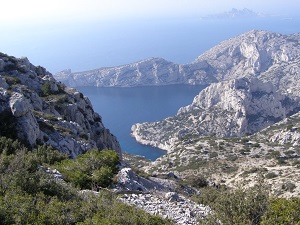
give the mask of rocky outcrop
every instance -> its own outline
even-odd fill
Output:
[[[288,145],[289,146],[295,146],[295,147],[299,146],[300,142],[300,112],[299,112],[295,114],[261,131],[254,136],[259,140],[264,140],[270,143],[272,143],[276,144],[280,146]]]
[[[299,96],[299,91],[294,92],[300,84],[299,74],[300,40],[300,34],[285,35],[264,31],[254,30],[225,41],[207,51],[190,64],[180,65],[172,63],[160,58],[153,58],[122,66],[108,68],[104,68],[83,72],[73,73],[69,70],[64,71],[55,75],[57,79],[71,86],[96,86],[103,87],[118,86],[122,87],[158,85],[183,84],[209,84],[216,82],[243,77],[257,77],[262,80],[266,81],[270,81],[283,92],[288,92],[294,96]]]
[[[213,84],[201,91],[194,99],[192,104],[181,108],[176,115],[161,121],[136,124],[132,126],[132,134],[138,142],[161,148],[167,150],[171,150],[174,143],[179,140],[187,138],[194,135],[199,136],[233,137],[245,135],[247,133],[254,133],[263,129],[270,125],[283,119],[299,107],[299,103],[277,92],[271,83],[265,83],[257,79],[240,78]]]
[[[57,149],[74,157],[91,149],[97,148],[102,149],[113,149],[117,151],[121,154],[121,150],[117,139],[104,127],[101,117],[94,111],[88,98],[81,93],[74,89],[69,88],[54,79],[53,76],[42,67],[35,67],[25,58],[19,59],[0,53],[0,106],[1,128],[0,135],[17,138],[30,146],[34,147],[39,144],[45,144],[50,145]]]
[[[158,215],[164,218],[168,218],[175,222],[175,224],[196,224],[198,219],[200,219],[208,215],[211,211],[209,207],[198,204],[177,193],[176,190],[180,189],[178,184],[173,180],[151,177],[147,179],[139,176],[130,168],[122,168],[118,174],[118,181],[116,187],[115,192],[119,193],[119,199],[126,204],[128,204],[140,208],[153,215]]]
[[[120,197],[120,200],[126,204],[128,204],[140,208],[153,215],[158,215],[164,218],[167,218],[171,220],[176,224],[185,224],[183,225],[192,224],[197,224],[197,221],[207,216],[210,212],[210,208],[206,206],[195,203],[188,199],[173,192],[169,192],[164,195],[142,194],[127,194]]]

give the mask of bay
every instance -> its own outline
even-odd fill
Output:
[[[126,88],[114,87],[107,88],[95,87],[78,87],[76,88],[91,100],[94,110],[102,116],[102,120],[104,124],[119,140],[122,150],[131,154],[141,155],[146,157],[148,159],[153,160],[166,153],[165,151],[160,149],[149,146],[142,145],[136,142],[134,138],[130,135],[132,125],[136,123],[160,120],[177,113],[178,109],[191,103],[193,99],[205,86],[175,85],[169,85],[171,86],[137,87]]]

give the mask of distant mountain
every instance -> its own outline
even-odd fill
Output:
[[[17,139],[32,147],[45,144],[50,145],[62,152],[74,157],[91,149],[113,149],[121,153],[121,149],[117,140],[104,126],[102,122],[102,118],[94,111],[89,99],[77,90],[70,88],[61,83],[56,81],[53,77],[45,68],[32,65],[26,57],[20,59],[0,53],[0,136],[4,136]]]
[[[263,15],[258,13],[257,13],[249,9],[245,8],[241,10],[234,8],[233,8],[229,11],[217,14],[209,15],[205,17],[201,17],[204,19],[236,19],[251,18],[260,17]]]
[[[284,93],[295,96],[300,96],[300,79],[297,75],[300,70],[300,50],[299,46],[300,40],[300,34],[294,34],[286,35],[264,31],[253,30],[246,33],[222,42],[201,55],[193,62],[189,64],[181,65],[170,62],[160,58],[152,58],[126,65],[114,67],[97,69],[89,71],[73,73],[69,70],[58,73],[53,75],[59,80],[70,86],[87,86],[110,87],[115,86],[122,87],[181,84],[203,84],[207,85],[216,82],[243,77],[256,77],[264,81],[270,81],[273,85]]]

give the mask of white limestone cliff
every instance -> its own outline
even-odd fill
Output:
[[[230,137],[241,136],[247,133],[254,133],[263,129],[270,125],[283,119],[296,108],[299,107],[298,102],[293,102],[292,100],[276,91],[276,88],[270,83],[265,83],[257,79],[240,78],[213,84],[203,90],[196,96],[191,104],[178,110],[177,115],[169,117],[161,121],[155,122],[140,123],[132,126],[132,134],[138,142],[161,148],[167,150],[172,150],[173,144],[178,140],[187,138],[191,135],[204,136],[216,135],[218,137]],[[292,103],[286,106],[286,102]]]
[[[209,84],[216,82],[243,77],[256,77],[265,81],[270,81],[283,92],[287,92],[287,87],[292,95],[299,96],[299,91],[293,94],[291,90],[296,90],[300,83],[299,77],[300,39],[300,34],[294,34],[286,35],[264,31],[253,30],[246,33],[222,42],[201,55],[193,62],[189,64],[181,65],[170,62],[160,58],[152,58],[126,65],[114,67],[97,69],[89,71],[72,73],[70,69],[56,74],[55,77],[66,84],[74,87],[79,86],[88,86],[109,87],[114,86],[123,87],[180,84]],[[285,67],[289,67],[283,75],[282,71]],[[295,82],[287,82],[292,79]]]

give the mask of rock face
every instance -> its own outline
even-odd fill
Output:
[[[106,149],[113,149],[117,151],[121,154],[121,150],[117,139],[103,126],[101,118],[93,109],[89,99],[76,90],[67,87],[54,79],[53,76],[42,67],[35,67],[25,58],[19,59],[0,53],[0,108],[1,128],[0,135],[17,138],[29,145],[33,147],[39,144],[45,144],[50,145],[62,152],[66,153],[73,157],[88,150],[93,148]]]
[[[300,112],[297,113],[267,128],[256,134],[257,139],[263,140],[267,140],[271,143],[273,143],[278,144],[283,146],[286,145],[295,146],[295,147],[299,146],[300,142]]]
[[[247,133],[254,133],[270,125],[283,119],[300,106],[297,102],[277,92],[273,85],[269,82],[265,83],[255,78],[251,79],[247,78],[240,78],[213,84],[200,92],[194,99],[192,104],[181,108],[176,115],[157,122],[140,123],[132,126],[132,134],[138,142],[161,148],[167,150],[171,150],[174,143],[182,138],[185,138],[192,135],[201,136],[233,137],[237,136],[241,136]]]
[[[103,87],[118,86],[122,87],[158,85],[183,84],[209,84],[220,81],[244,77],[257,77],[262,80],[266,81],[270,81],[283,92],[288,92],[290,95],[299,96],[299,89],[300,79],[299,70],[300,50],[299,46],[300,40],[300,34],[286,35],[264,31],[254,30],[246,33],[223,42],[207,51],[190,64],[182,65],[175,64],[159,58],[153,58],[127,65],[109,68],[103,68],[85,72],[73,73],[70,70],[64,71],[55,75],[57,79],[71,86],[96,86]]]
[[[200,219],[208,215],[211,211],[208,206],[201,205],[194,202],[181,195],[176,192],[179,188],[177,183],[172,180],[150,177],[147,179],[137,175],[129,168],[124,168],[119,171],[117,189],[118,194],[123,193],[119,198],[124,203],[140,208],[153,215],[158,215],[164,218],[169,218],[176,224],[196,224],[198,219]]]
[[[80,86],[117,87],[149,86],[156,86],[178,84],[207,84],[215,81],[215,79],[200,71],[209,70],[209,64],[202,62],[192,65],[179,65],[165,60],[161,58],[151,58],[131,64],[108,68],[104,68],[88,71],[75,73],[71,73],[71,70],[66,70],[59,73],[55,74],[56,79],[57,79],[69,86],[73,87]],[[194,71],[195,75],[191,75]]]

